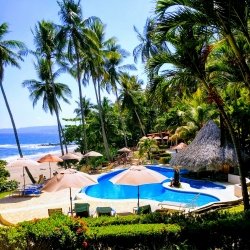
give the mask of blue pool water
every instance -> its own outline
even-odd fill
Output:
[[[170,182],[174,175],[173,169],[169,168],[165,168],[154,166],[147,166],[147,167],[160,173],[166,176],[167,178],[164,182],[155,184],[146,184],[140,186],[140,199],[148,199],[155,200],[161,202],[167,201],[174,202],[190,204],[195,200],[195,206],[201,206],[213,202],[219,201],[219,199],[214,196],[200,193],[199,192],[186,192],[178,190],[169,189],[162,186],[162,184],[166,182]],[[90,186],[86,188],[81,191],[92,197],[106,199],[137,199],[138,187],[136,186],[122,185],[118,185],[114,184],[109,181],[111,178],[124,170],[119,170],[114,172],[108,173],[102,176],[98,180],[98,184]],[[207,181],[193,180],[181,177],[181,182],[185,182],[198,189],[207,188],[216,188],[221,189],[225,188],[224,186],[215,184],[211,182]],[[181,174],[185,172],[184,170],[179,171]]]

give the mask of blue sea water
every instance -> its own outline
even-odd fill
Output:
[[[60,153],[59,137],[57,133],[31,133],[25,132],[27,133],[19,133],[18,135],[21,146],[22,152],[24,156],[30,158],[35,159],[47,153]],[[15,138],[13,133],[0,133],[0,159],[5,160],[11,160],[19,157],[18,150],[16,144]],[[72,144],[68,149],[76,148]]]

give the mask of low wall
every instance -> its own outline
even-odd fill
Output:
[[[240,176],[231,174],[228,174],[228,182],[232,184],[239,184],[240,182]]]
[[[228,182],[234,184],[235,184],[234,187],[234,194],[235,196],[240,198],[241,196],[242,198],[242,191],[240,183],[240,176],[231,174],[228,174]],[[247,185],[249,185],[250,183],[250,181],[247,177],[246,180]]]
[[[234,195],[239,198],[242,197],[242,190],[240,184],[235,184],[234,187]]]

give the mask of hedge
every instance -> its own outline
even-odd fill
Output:
[[[0,249],[8,250],[17,249],[66,249],[82,249],[82,245],[85,240],[85,233],[87,229],[86,224],[82,220],[76,219],[63,215],[55,214],[49,218],[43,219],[34,219],[33,221],[25,222],[19,224],[13,227],[4,228],[0,228]]]
[[[153,213],[146,215],[139,215],[119,217],[107,217],[80,219],[81,218],[72,218],[68,216],[56,214],[49,218],[43,219],[38,219],[28,222],[24,222],[12,227],[8,227],[0,228],[0,249],[8,250],[37,249],[100,249],[105,250],[124,249],[137,250],[142,249],[149,250],[147,249],[163,250],[190,249],[194,250],[199,249],[232,249],[236,250],[249,249],[250,243],[250,212],[242,212],[231,214],[223,212],[211,212],[202,215],[192,214],[183,214]]]
[[[180,226],[174,224],[170,225],[162,224],[133,224],[131,225],[115,225],[99,227],[94,227],[89,230],[87,234],[88,239],[87,240],[89,246],[98,247],[98,249],[133,249],[139,247],[139,249],[157,249],[161,248],[165,246],[170,242],[177,242],[178,234],[181,230]]]

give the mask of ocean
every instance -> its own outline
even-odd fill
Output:
[[[44,133],[37,133],[32,132],[18,133],[19,139],[21,146],[22,152],[24,157],[30,158],[35,160],[48,153],[60,154],[61,152],[59,142],[59,138],[57,133]],[[15,159],[19,157],[19,155],[15,140],[14,134],[11,132],[3,132],[5,133],[0,132],[0,159],[8,161]],[[70,145],[67,149],[72,150],[77,147],[74,145]]]

